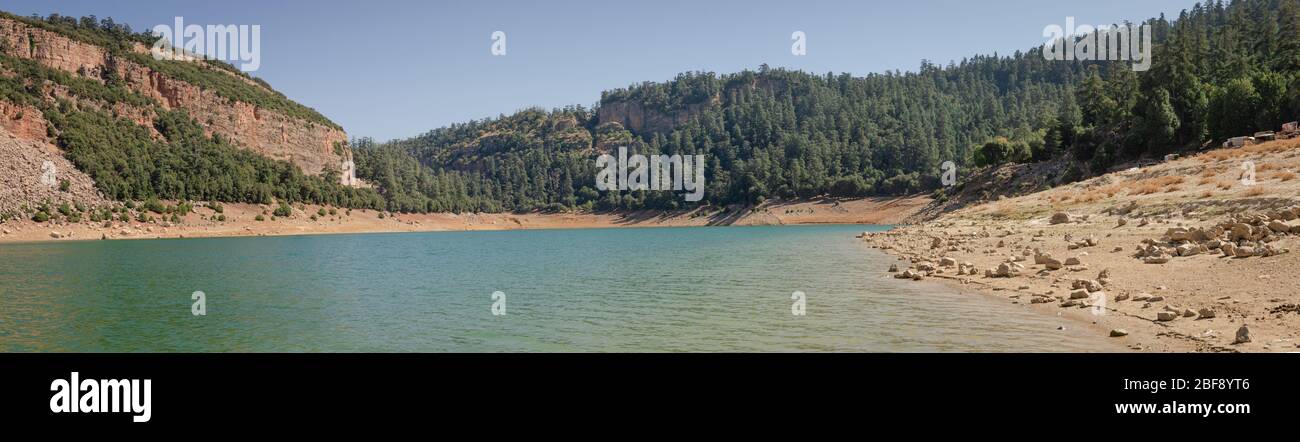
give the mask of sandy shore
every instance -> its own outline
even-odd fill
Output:
[[[926,222],[863,237],[864,242],[900,258],[899,272],[911,270],[921,278],[943,281],[1050,314],[1073,318],[1112,338],[1138,352],[1300,352],[1300,231],[1300,182],[1292,172],[1300,169],[1300,143],[1288,141],[1242,149],[1220,150],[1139,169],[1131,169],[1029,195],[967,207]],[[1241,182],[1240,163],[1252,160],[1257,168],[1257,184],[1247,186]],[[1226,256],[1221,247],[1228,243],[1255,251],[1249,256]],[[1234,238],[1233,223],[1243,224],[1246,237]],[[1248,327],[1250,342],[1237,342],[1242,325]],[[1228,226],[1228,231],[1215,230],[1215,226]]]
[[[702,210],[673,214],[646,212],[617,213],[439,214],[382,214],[378,211],[335,209],[335,215],[328,215],[329,208],[311,205],[296,206],[292,217],[271,219],[272,207],[246,204],[224,204],[221,209],[226,221],[215,221],[218,212],[201,205],[177,224],[160,220],[149,223],[130,222],[94,223],[38,223],[26,220],[0,224],[0,243],[47,241],[180,238],[407,232],[540,229],[753,225],[834,224],[897,224],[930,201],[926,197],[907,198],[871,198],[839,201],[825,200],[770,204],[749,210],[713,211]],[[326,215],[310,219],[322,209],[326,210]],[[261,214],[263,221],[254,220]]]

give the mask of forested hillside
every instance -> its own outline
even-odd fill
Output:
[[[962,168],[1069,157],[1078,160],[1061,180],[1079,179],[1136,158],[1198,147],[1214,140],[1271,129],[1296,117],[1300,104],[1300,11],[1297,0],[1241,0],[1199,4],[1173,18],[1148,19],[1154,34],[1153,66],[1146,72],[1134,72],[1129,62],[1045,61],[1041,47],[1008,55],[977,56],[943,66],[924,61],[916,72],[890,72],[858,77],[761,68],[734,74],[687,73],[665,83],[646,83],[604,93],[598,109],[527,110],[513,115],[441,128],[414,138],[378,144],[368,140],[356,141],[358,175],[378,185],[392,209],[409,211],[520,210],[575,208],[610,209],[675,209],[685,202],[667,192],[595,192],[595,156],[626,143],[635,151],[707,155],[705,205],[750,204],[772,199],[912,193],[937,189],[941,162],[952,160]]]

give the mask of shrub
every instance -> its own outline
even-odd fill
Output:
[[[32,220],[39,223],[43,223],[49,221],[50,215],[43,211],[39,211],[33,216]]]
[[[976,150],[975,163],[979,166],[996,166],[1008,163],[1028,162],[1031,156],[1031,150],[1027,142],[1021,140],[1011,141],[1004,137],[998,137],[987,142]]]
[[[265,217],[262,215],[260,214],[255,217],[255,221],[260,221],[258,222],[265,221]]]
[[[143,208],[144,210],[159,214],[165,213],[168,209],[156,198],[151,197],[144,203]]]
[[[220,204],[212,203],[214,204],[209,204],[209,208],[213,210],[216,213],[224,213],[224,207]]]
[[[323,217],[327,215],[327,211],[323,208],[321,208],[317,211],[317,215],[320,217]]]
[[[274,216],[279,217],[288,217],[292,215],[292,208],[288,203],[281,202],[279,206],[273,213]]]
[[[70,187],[70,183],[71,182],[66,179],[64,179],[60,181],[59,186],[59,190],[63,192],[65,192],[69,191]]]

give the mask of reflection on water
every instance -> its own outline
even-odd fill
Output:
[[[290,352],[529,351],[1118,351],[1102,338],[1055,331],[1061,320],[1032,313],[1022,307],[938,285],[900,282],[882,272],[892,260],[852,239],[864,226],[804,226],[421,233],[287,237],[75,242],[0,245],[0,351]],[[207,317],[192,316],[190,295],[197,290],[207,294]],[[807,293],[807,316],[791,315],[791,292]],[[492,316],[492,292],[507,294],[507,315]]]

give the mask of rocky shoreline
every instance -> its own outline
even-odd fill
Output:
[[[1137,352],[1300,352],[1300,252],[1300,185],[1287,175],[1253,186],[1237,184],[1225,159],[1249,159],[1285,171],[1300,167],[1300,150],[1293,144],[1227,152],[1215,151],[1142,169],[1132,169],[1024,196],[1003,198],[955,210],[931,220],[885,232],[862,234],[864,243],[901,259],[891,270],[896,278],[915,280],[937,279],[1049,314],[1078,319]],[[1200,182],[1165,176],[1202,175]],[[1150,182],[1165,183],[1154,191],[1145,187]]]

